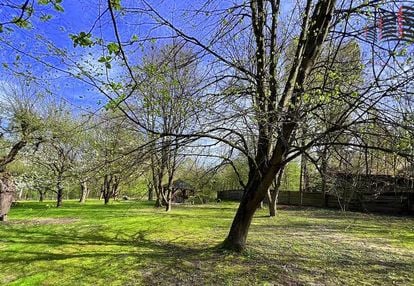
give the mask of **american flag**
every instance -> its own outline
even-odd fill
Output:
[[[399,7],[398,11],[390,11],[385,9],[379,8],[375,10],[373,14],[373,18],[370,22],[365,28],[365,35],[366,39],[373,42],[378,40],[381,41],[403,41],[414,42],[414,7],[404,5]]]

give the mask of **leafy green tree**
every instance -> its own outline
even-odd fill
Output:
[[[15,194],[16,186],[12,175],[7,169],[11,164],[17,160],[18,156],[26,148],[33,145],[38,146],[42,140],[39,132],[42,128],[42,124],[37,104],[38,102],[37,92],[31,89],[24,83],[14,85],[12,84],[7,84],[3,81],[0,90],[0,186],[0,220],[5,220]]]
[[[156,206],[165,206],[167,212],[171,209],[172,192],[171,187],[178,167],[184,158],[180,154],[184,147],[186,138],[179,135],[186,132],[192,126],[191,117],[198,105],[195,99],[198,93],[199,81],[197,73],[197,61],[192,52],[179,45],[166,45],[146,57],[140,75],[145,81],[136,92],[136,96],[144,100],[137,105],[136,115],[143,113],[140,117],[145,126],[145,131],[150,148],[150,169],[151,177],[149,188],[150,193],[155,191],[156,197]]]
[[[141,136],[132,129],[128,121],[118,113],[113,111],[109,111],[101,114],[99,118],[94,122],[95,126],[92,131],[90,144],[93,156],[95,155],[93,176],[101,178],[101,195],[104,199],[104,203],[108,204],[111,198],[115,199],[119,196],[121,183],[128,183],[137,173],[141,168],[145,156],[137,146],[140,146]]]
[[[42,172],[47,172],[48,175],[54,186],[53,192],[56,192],[57,202],[56,207],[61,207],[63,202],[64,186],[73,175],[76,160],[80,152],[80,148],[81,128],[79,123],[74,118],[70,110],[62,103],[52,103],[47,106],[47,117],[43,137],[44,141],[35,154],[34,162],[41,168],[43,168]],[[49,184],[48,182],[44,187],[47,188]]]
[[[5,84],[4,82],[0,89],[0,150],[0,172],[5,171],[7,165],[13,162],[17,157],[20,151],[29,145],[33,145],[38,146],[42,140],[40,132],[42,129],[42,121],[39,109],[39,98],[36,90],[29,87],[24,83],[20,83],[15,85],[11,84]]]

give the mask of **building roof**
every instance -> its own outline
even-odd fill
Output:
[[[174,189],[190,190],[194,190],[194,187],[192,185],[185,181],[180,179],[173,181],[172,185],[171,183],[171,188]],[[164,187],[167,187],[167,184],[165,184]]]

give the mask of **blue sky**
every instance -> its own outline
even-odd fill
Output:
[[[75,70],[66,63],[61,62],[61,58],[50,56],[44,40],[36,38],[40,35],[51,42],[60,49],[65,49],[69,58],[78,62],[89,61],[89,64],[85,64],[85,68],[89,69],[98,68],[103,69],[103,64],[96,62],[100,56],[107,55],[107,51],[103,50],[99,47],[87,48],[74,47],[69,35],[78,33],[82,31],[88,32],[94,24],[93,35],[104,38],[106,43],[115,40],[108,12],[98,23],[97,18],[106,6],[107,1],[63,0],[64,12],[56,12],[51,7],[35,6],[35,15],[31,19],[33,23],[33,28],[27,30],[14,27],[14,32],[0,34],[0,62],[7,64],[8,68],[0,65],[0,74],[3,79],[11,80],[9,69],[12,68],[21,71],[31,71],[36,77],[40,78],[39,83],[76,105],[96,107],[105,103],[106,99],[94,89],[78,80],[64,74],[53,69],[47,68],[32,57],[37,57],[54,66],[71,71]],[[208,29],[202,29],[187,23],[187,19],[182,15],[184,10],[202,6],[206,1],[193,1],[156,0],[150,1],[152,6],[157,8],[160,14],[169,19],[189,33],[203,39],[203,34],[209,33]],[[163,29],[150,30],[152,24],[142,24],[151,20],[137,14],[131,16],[129,13],[127,19],[120,17],[118,19],[122,40],[128,40],[135,34],[141,37],[149,33],[153,35],[170,35],[170,31]],[[128,59],[133,63],[138,63],[143,53],[135,46],[127,47],[131,53]],[[125,72],[123,68],[115,63],[110,71],[112,79]],[[285,1],[283,5],[282,14],[288,16],[286,12],[291,8],[294,1]],[[127,8],[136,6],[139,1],[125,0],[120,3]],[[51,20],[46,23],[39,21],[39,17],[45,13],[53,16]],[[232,5],[234,1],[217,1],[219,8],[223,8],[227,5]],[[10,47],[11,46],[23,52],[18,61],[20,66],[15,67],[16,55],[21,53]],[[0,20],[9,17],[9,11],[0,10]],[[30,54],[32,58],[24,55],[24,53]],[[206,23],[200,23],[206,27]]]
[[[0,66],[0,75],[8,81],[14,81],[10,74],[10,70],[25,72],[29,71],[38,78],[38,82],[42,87],[53,91],[56,96],[61,96],[76,105],[95,107],[105,103],[106,99],[93,88],[52,68],[47,68],[43,63],[39,63],[38,59],[60,69],[74,71],[57,56],[51,56],[47,48],[46,41],[50,41],[55,46],[66,51],[69,58],[79,62],[87,60],[90,64],[85,64],[89,70],[97,67],[103,70],[103,64],[97,62],[99,57],[107,55],[107,51],[98,46],[91,48],[73,47],[73,43],[69,36],[71,34],[77,34],[82,31],[87,32],[94,26],[92,34],[97,37],[104,38],[106,43],[115,40],[112,26],[107,12],[97,23],[97,18],[106,7],[107,1],[63,0],[62,5],[65,12],[57,12],[50,6],[35,5],[35,14],[30,19],[33,25],[32,29],[22,29],[9,25],[14,31],[0,34],[0,62],[6,66]],[[133,19],[129,14],[127,23],[121,16],[118,20],[122,39],[126,41],[136,34],[140,36],[150,33],[154,35],[170,35],[170,33],[159,29],[149,31],[151,25],[141,24],[150,20],[138,15]],[[186,1],[149,1],[165,17],[171,19],[176,23],[181,20],[181,11],[191,7]],[[115,76],[123,72],[122,67],[112,64],[111,76]],[[12,17],[10,11],[0,10],[0,19],[6,19]],[[120,1],[124,7],[134,7],[137,1]],[[140,53],[136,53],[128,59],[133,63],[139,62]],[[39,18],[45,14],[52,15],[51,21],[42,22]],[[193,1],[194,6],[204,1]]]
[[[9,25],[14,31],[0,34],[0,62],[6,66],[0,66],[0,74],[8,81],[14,81],[10,74],[10,70],[23,72],[27,75],[29,70],[36,78],[41,87],[53,91],[56,96],[61,96],[75,105],[95,107],[104,105],[107,100],[94,89],[78,80],[54,69],[46,67],[45,63],[63,70],[74,71],[73,67],[69,67],[66,63],[62,62],[60,57],[51,55],[47,48],[47,41],[51,42],[56,47],[63,50],[68,54],[68,58],[78,62],[89,61],[85,66],[89,71],[96,67],[104,71],[103,64],[96,62],[100,57],[108,55],[106,51],[97,46],[90,48],[73,47],[73,42],[68,35],[83,32],[89,32],[93,26],[92,35],[104,39],[106,43],[115,41],[113,31],[108,12],[97,22],[95,21],[106,7],[108,1],[63,0],[62,5],[65,12],[57,12],[50,6],[35,5],[35,14],[30,19],[33,25],[32,29],[22,29]],[[156,36],[170,36],[171,32],[164,29],[151,29],[153,25],[152,20],[139,15],[133,17],[129,14],[127,20],[119,16],[118,21],[122,40],[126,41],[136,34],[141,38],[150,33]],[[204,1],[193,1],[191,5],[186,1],[159,1],[149,1],[160,14],[198,36],[209,31],[197,31],[197,27],[187,26],[186,19],[181,17],[183,11],[204,3]],[[138,47],[129,47],[136,50],[128,57],[131,63],[138,63],[142,55]],[[116,78],[118,74],[125,72],[120,66],[114,63],[110,72],[112,77]],[[120,2],[125,7],[136,7],[137,1],[125,0]],[[0,10],[0,19],[6,19],[12,17],[10,11]],[[45,14],[52,15],[51,21],[44,22],[40,21],[40,17]],[[219,6],[232,5],[230,1],[228,3],[219,1]],[[152,21],[149,25],[144,23]],[[44,62],[39,63],[38,59]]]
[[[36,6],[35,15],[30,19],[33,24],[33,28],[27,30],[14,27],[12,32],[0,35],[4,39],[24,52],[34,56],[38,56],[43,60],[53,65],[61,67],[61,65],[58,59],[50,57],[43,42],[38,40],[36,36],[40,35],[52,41],[57,47],[66,49],[71,53],[81,54],[86,52],[79,49],[74,49],[68,34],[81,32],[89,28],[99,12],[97,5],[93,4],[89,1],[81,1],[67,0],[62,3],[65,12],[57,12],[49,7],[40,6]],[[23,71],[30,70],[35,76],[45,78],[37,82],[44,88],[48,88],[77,105],[89,105],[94,106],[98,101],[99,96],[96,95],[96,91],[89,91],[87,87],[79,81],[60,73],[55,70],[46,68],[34,59],[22,54],[18,62],[22,65],[15,69]],[[2,42],[0,56],[1,62],[6,64],[10,67],[14,68],[13,62],[16,62],[16,56],[20,53],[7,46]],[[39,17],[43,14],[48,14],[52,15],[52,19],[47,22],[40,22]],[[6,79],[13,80],[9,71],[2,66],[1,72]]]

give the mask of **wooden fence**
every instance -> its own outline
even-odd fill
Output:
[[[288,191],[279,191],[278,203],[284,205],[297,205],[317,207],[323,207],[355,211],[371,212],[375,212],[391,214],[405,214],[414,215],[414,192],[403,192],[399,193],[389,192],[377,195],[359,194],[359,196],[348,199],[341,199],[334,195],[328,194],[325,197],[322,193],[316,192],[304,192],[304,193]],[[228,190],[226,191],[219,191],[217,194],[217,198],[221,200],[227,200],[240,201],[244,191],[238,190]]]

